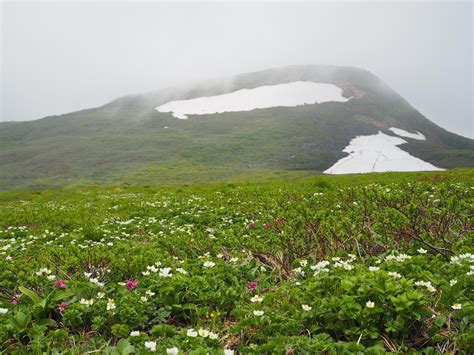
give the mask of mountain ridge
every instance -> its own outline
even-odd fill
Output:
[[[427,137],[426,141],[409,140],[400,148],[412,155],[443,168],[460,167],[472,167],[474,159],[474,141],[447,131],[430,121],[378,77],[364,69],[323,65],[293,65],[246,73],[224,79],[214,79],[192,85],[183,85],[156,90],[142,94],[125,95],[100,106],[60,115],[48,116],[38,120],[23,122],[0,122],[0,188],[48,186],[52,183],[61,185],[63,181],[83,180],[92,182],[121,181],[121,177],[147,168],[172,166],[179,171],[195,164],[220,172],[223,166],[236,173],[248,171],[250,166],[260,169],[321,172],[346,155],[342,151],[355,136],[375,134],[379,131],[394,136],[389,128],[394,127],[411,132],[419,131]],[[180,120],[167,113],[157,112],[155,108],[167,102],[228,93],[244,88],[251,89],[266,85],[289,83],[296,81],[307,81],[335,84],[343,90],[343,96],[355,98],[343,104],[331,102],[291,107],[274,107],[243,112],[224,112],[219,114],[193,115],[187,120]],[[162,173],[150,176],[150,182],[162,181]]]

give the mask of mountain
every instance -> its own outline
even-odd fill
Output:
[[[75,183],[116,182],[183,182],[220,179],[229,177],[271,172],[283,173],[288,172],[321,173],[359,172],[340,169],[358,161],[365,161],[365,171],[395,170],[392,159],[414,159],[412,170],[474,166],[474,141],[446,131],[430,121],[393,90],[370,72],[352,67],[304,65],[269,69],[183,87],[168,88],[145,94],[125,96],[99,107],[27,122],[0,122],[0,189],[23,187],[62,186]],[[353,140],[359,136],[376,137],[377,147],[361,146],[371,139]],[[256,110],[248,101],[256,97],[263,102]],[[234,105],[231,112],[225,112],[226,105]],[[306,98],[294,95],[305,92]],[[365,149],[370,150],[366,160]]]

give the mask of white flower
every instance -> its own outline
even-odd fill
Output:
[[[353,259],[347,261],[343,260],[340,260],[340,258],[332,258],[334,259],[332,260],[337,259],[339,260],[335,260],[334,267],[338,268],[341,267],[344,269],[349,271],[353,269],[354,267],[349,263],[353,261]]]
[[[459,310],[462,309],[462,304],[457,303],[455,304],[454,304],[450,307],[455,310]]]
[[[82,298],[79,302],[80,304],[85,305],[88,307],[92,305],[94,301],[93,299],[85,300],[87,299]]]
[[[150,273],[149,271],[143,271],[142,274],[143,276],[147,276],[151,274]]]
[[[96,296],[98,299],[101,299],[105,297],[105,293],[101,292],[98,292]]]
[[[190,328],[192,329],[188,329],[187,332],[187,336],[190,337],[197,337],[198,334],[194,329]]]
[[[301,260],[299,263],[301,264],[299,265],[303,267],[307,266],[307,262],[308,264],[307,260],[303,259],[305,260]]]
[[[207,268],[211,268],[215,266],[215,263],[211,261],[207,261],[202,265]]]
[[[264,299],[264,297],[257,295],[253,296],[250,300],[251,302],[256,303],[261,303]]]
[[[313,308],[311,306],[304,304],[303,303],[302,308],[304,311],[309,311]]]
[[[159,276],[162,277],[172,277],[172,276],[171,272],[170,274],[171,268],[167,267],[165,268],[160,268],[159,272]]]
[[[385,257],[385,260],[388,261],[392,261],[394,260],[398,262],[403,262],[403,261],[411,259],[411,256],[404,254],[400,254],[396,256],[394,255],[389,255]]]
[[[184,269],[182,268],[177,268],[176,271],[180,273],[185,275],[189,273]]]
[[[396,272],[388,272],[388,275],[392,277],[397,279],[402,277],[401,274],[400,274]]]
[[[418,281],[414,283],[416,284],[414,285],[419,286],[423,286],[427,288],[429,292],[433,292],[432,293],[436,292],[436,288],[433,287],[430,281]]]
[[[145,294],[151,297],[155,296],[156,293],[150,290],[148,290],[144,293],[147,293]]]
[[[371,301],[367,301],[366,303],[366,307],[369,308],[374,308],[375,304],[375,303]]]
[[[329,263],[331,262],[324,260],[319,262],[315,265],[310,266],[311,271],[312,270],[315,270],[314,276],[316,276],[321,272],[327,272],[330,270],[325,267],[331,264]]]
[[[48,274],[47,279],[51,281],[55,279],[57,277],[54,275],[49,275]]]
[[[301,267],[298,267],[293,270],[297,275],[305,276],[305,271],[303,271]]]
[[[422,248],[418,248],[420,249],[417,249],[418,253],[422,254],[426,254],[427,252],[428,251]]]
[[[145,296],[141,296],[140,299],[142,302],[147,302],[148,300],[149,299]]]
[[[240,259],[236,257],[232,257],[231,259],[230,257],[230,262],[234,263],[238,261]]]
[[[136,337],[140,335],[140,331],[132,331],[130,334],[131,337]]]
[[[179,349],[176,347],[172,347],[174,348],[167,348],[166,350],[166,354],[175,355],[179,353]]]
[[[201,328],[198,331],[199,336],[203,337],[205,338],[209,336],[209,331],[205,329]]]
[[[92,275],[92,273],[86,272],[84,272],[84,275],[86,278],[90,278]]]
[[[153,265],[149,266],[147,266],[147,270],[152,272],[156,273],[159,269]]]
[[[114,300],[109,298],[107,304],[107,310],[113,310],[117,307],[116,306],[114,302]]]
[[[150,351],[155,352],[156,350],[156,342],[152,341],[146,341],[145,344],[145,348],[150,349]]]
[[[451,279],[449,284],[451,285],[449,286],[454,286],[458,281],[455,279]]]
[[[230,349],[224,349],[224,355],[234,355],[234,350]]]
[[[451,257],[451,263],[454,263],[459,264],[463,261],[467,260],[467,262],[474,262],[474,255],[470,253],[467,253],[456,256]]]
[[[314,272],[313,276],[317,276],[318,275],[322,272],[329,272],[329,269],[327,268],[320,268],[322,269],[318,269]]]
[[[99,282],[97,278],[90,278],[89,281],[94,284],[100,287],[104,286],[104,283]]]
[[[262,316],[264,313],[264,311],[258,310],[254,310],[253,313],[255,316]]]
[[[7,308],[0,308],[0,314],[5,314],[9,311],[8,310]]]
[[[40,275],[45,274],[47,275],[51,274],[51,270],[50,270],[46,268],[40,268],[40,270],[34,274],[38,275],[36,276],[42,276]]]
[[[213,332],[209,332],[209,338],[215,340],[219,338],[218,334],[217,334]]]
[[[344,269],[349,271],[353,269],[354,268],[351,264],[345,263],[344,262],[343,267]]]

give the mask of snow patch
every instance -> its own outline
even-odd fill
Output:
[[[276,107],[291,107],[306,104],[311,104],[329,102],[346,102],[351,99],[342,96],[343,90],[338,86],[331,84],[300,81],[290,83],[258,87],[253,89],[243,89],[225,94],[207,97],[201,97],[193,99],[172,101],[159,106],[155,109],[160,112],[172,112],[173,116],[180,119],[188,119],[187,115],[193,114],[197,115],[227,112],[248,111],[265,108]]]
[[[398,171],[433,171],[444,170],[413,156],[397,147],[399,145],[407,143],[404,139],[387,135],[379,131],[377,135],[359,136],[351,140],[349,145],[342,151],[350,155],[341,159],[323,173],[332,174],[365,173],[375,172]]]
[[[423,134],[418,131],[417,132],[416,134],[412,133],[409,132],[398,128],[392,127],[388,129],[393,132],[395,134],[399,136],[410,138],[418,140],[426,140],[426,138]]]

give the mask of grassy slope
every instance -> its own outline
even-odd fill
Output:
[[[341,151],[355,135],[372,134],[380,130],[391,134],[387,129],[393,126],[411,131],[419,130],[429,138],[426,142],[407,139],[410,143],[401,147],[417,157],[442,167],[455,167],[472,166],[474,161],[474,145],[472,140],[454,135],[434,125],[371,74],[351,68],[338,69],[333,73],[314,67],[291,67],[243,75],[227,84],[220,81],[197,87],[193,90],[165,90],[152,94],[122,98],[102,107],[31,122],[15,123],[0,123],[0,189],[30,186],[51,186],[81,182],[111,181],[122,178],[132,182],[135,176],[142,182],[145,174],[150,183],[169,181],[180,175],[180,181],[204,181],[206,169],[213,180],[255,172],[292,170],[323,171],[345,155]],[[216,94],[239,88],[304,79],[334,82],[343,87],[346,96],[355,96],[354,100],[344,104],[330,103],[289,108],[276,108],[246,112],[201,116],[187,120],[180,120],[154,110],[161,102],[177,98]]]
[[[0,317],[0,351],[33,353],[69,349],[70,353],[102,352],[122,339],[134,344],[136,352],[147,354],[144,341],[157,341],[159,354],[174,346],[193,354],[222,354],[223,347],[236,349],[246,354],[285,353],[305,354],[362,352],[381,354],[385,351],[437,353],[441,351],[467,353],[473,344],[472,321],[474,313],[472,276],[466,276],[470,266],[452,264],[444,257],[472,252],[472,222],[469,218],[474,186],[474,169],[425,173],[391,173],[312,177],[259,181],[247,176],[223,182],[184,186],[130,186],[122,185],[35,191],[0,192],[0,247],[10,246],[0,251],[0,306],[9,310]],[[16,307],[9,302],[20,286],[31,288],[42,297],[57,290],[43,277],[34,273],[45,267],[67,282],[69,308],[62,313],[57,310],[59,302],[47,304],[43,313],[23,295]],[[336,268],[332,260],[328,272],[315,277],[310,267],[323,259],[339,256],[345,261],[349,252],[358,255],[352,269]],[[143,276],[142,271],[158,261],[172,268],[173,277]],[[211,329],[219,335],[218,341],[186,336],[187,328]],[[258,293],[264,297],[262,304],[249,302],[254,293],[247,290],[248,281],[258,280]],[[20,311],[33,317],[23,329],[17,329],[12,317]],[[408,253],[412,258],[402,263],[383,259],[392,253]],[[117,284],[127,279],[138,279],[138,288],[132,292]],[[106,283],[105,287],[96,287],[83,276],[87,271]],[[306,276],[302,278],[291,271],[299,267],[301,259],[307,259]],[[437,290],[433,293],[413,283],[420,280],[429,280]],[[157,294],[145,303],[139,298],[151,289]],[[106,310],[107,298],[113,298],[117,307],[113,312]],[[78,303],[80,298],[95,299],[90,308]],[[212,260],[217,266],[208,270],[202,266],[205,260]],[[265,310],[264,317],[258,318],[252,315],[253,310]],[[140,330],[140,337],[127,336],[131,330]],[[182,276],[175,270],[184,267],[190,274]],[[450,307],[455,303],[462,303],[462,310],[456,311]],[[301,304],[311,305],[312,309],[306,313],[302,311]],[[399,272],[403,278],[395,279],[387,272]],[[375,301],[375,309],[366,308],[366,301]],[[377,265],[381,271],[370,272],[367,267]],[[421,247],[429,250],[425,256],[416,251]],[[98,291],[107,293],[104,299],[97,299]],[[455,287],[448,286],[452,278],[457,280]],[[209,228],[214,228],[215,239],[210,237]],[[10,262],[4,259],[7,254],[14,257]],[[47,325],[42,331],[39,322]],[[256,228],[248,227],[252,220]]]

